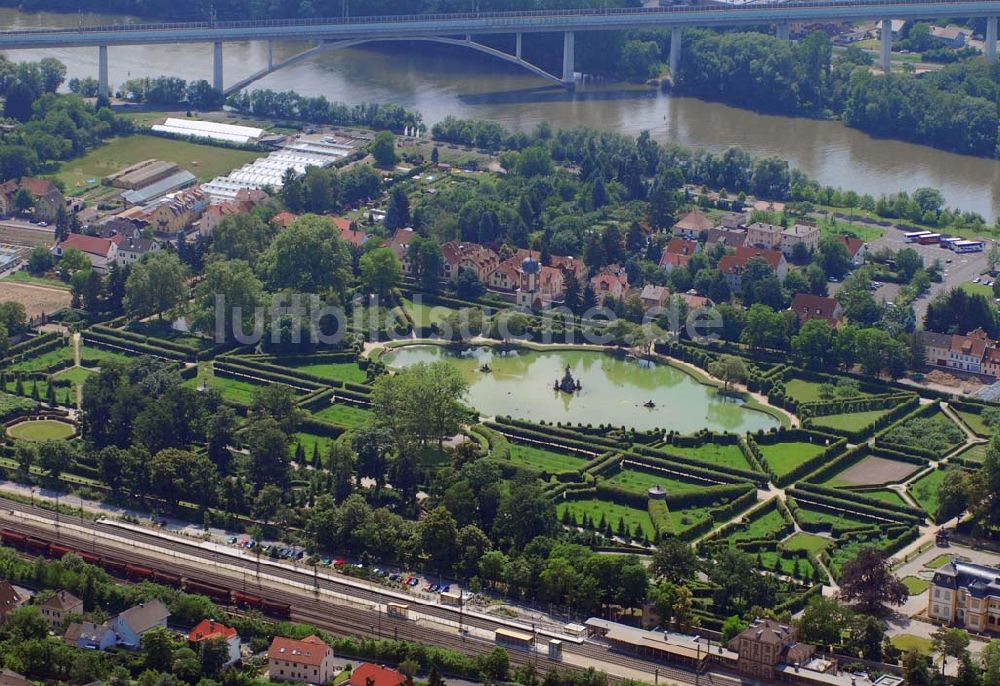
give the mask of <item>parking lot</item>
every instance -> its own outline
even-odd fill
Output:
[[[943,267],[943,281],[939,283],[932,283],[928,292],[913,303],[918,323],[922,322],[929,302],[940,292],[959,287],[964,283],[971,282],[980,277],[988,270],[986,256],[991,244],[987,240],[984,252],[959,254],[935,245],[923,245],[906,242],[902,231],[890,229],[883,237],[869,244],[869,252],[874,252],[886,247],[895,252],[905,248],[913,248],[920,254],[924,261],[925,266],[930,266],[935,260],[939,260]],[[883,284],[875,293],[876,300],[890,302],[896,297],[900,288],[898,284]]]

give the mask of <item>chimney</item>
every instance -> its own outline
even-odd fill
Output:
[[[366,686],[375,686],[375,681],[374,677],[366,677]]]

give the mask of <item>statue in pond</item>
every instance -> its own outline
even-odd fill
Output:
[[[582,387],[579,381],[573,378],[569,365],[565,369],[565,373],[561,381],[557,380],[554,385],[554,390],[569,393],[573,393],[582,389]]]

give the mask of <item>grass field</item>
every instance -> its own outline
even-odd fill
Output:
[[[608,479],[607,482],[636,493],[645,494],[649,488],[659,485],[664,487],[668,493],[674,493],[698,490],[710,485],[705,482],[681,480],[667,475],[626,468]]]
[[[767,463],[777,476],[781,476],[787,474],[803,463],[813,458],[825,449],[823,445],[801,442],[787,442],[758,446]]]
[[[127,362],[136,356],[94,347],[81,347],[81,364],[88,367],[99,366],[103,363],[112,361],[121,362]]]
[[[325,461],[329,448],[329,444],[335,439],[305,432],[298,432],[291,435],[292,443],[302,445],[306,458],[311,460],[315,445],[319,446],[321,457]]]
[[[544,470],[550,473],[575,471],[586,465],[586,460],[576,456],[546,450],[523,444],[512,443],[510,447],[510,462]]]
[[[939,502],[938,495],[938,487],[948,469],[935,469],[911,484],[908,489],[910,494],[929,515],[934,516],[937,511]]]
[[[971,446],[966,450],[958,454],[958,456],[968,460],[981,463],[985,460],[988,444],[983,443],[981,444],[976,444]]]
[[[923,565],[925,567],[931,569],[938,569],[950,561],[953,556],[949,554],[941,554],[936,556]]]
[[[980,414],[969,412],[955,410],[952,408],[967,426],[976,434],[983,437],[990,437],[993,433],[992,429],[987,425]]]
[[[73,359],[73,349],[70,345],[66,345],[33,357],[30,357],[9,367],[11,371],[38,371],[43,370],[57,363]]]
[[[933,653],[933,645],[930,639],[909,634],[901,634],[891,638],[891,642],[896,648],[905,653],[912,649],[929,655]]]
[[[641,527],[646,536],[652,539],[656,535],[648,514],[645,510],[633,508],[608,501],[593,498],[588,499],[573,500],[561,502],[557,507],[557,515],[562,522],[563,512],[568,510],[577,523],[581,523],[585,513],[596,525],[601,520],[602,514],[610,525],[617,530],[618,519],[623,519],[629,531],[633,531],[637,525]]]
[[[34,276],[23,270],[19,270],[6,276],[1,280],[9,282],[44,286],[67,291],[71,291],[71,286],[57,279],[44,277]]]
[[[724,445],[713,443],[707,443],[700,446],[692,447],[669,445],[662,448],[667,452],[683,456],[687,456],[713,463],[741,469],[752,469],[738,444]]]
[[[327,379],[345,381],[362,384],[367,381],[367,373],[354,362],[346,363],[322,363],[293,365],[289,364],[283,365]]]
[[[913,576],[907,576],[901,580],[906,587],[910,595],[913,596],[918,595],[926,591],[929,586],[929,581]]]
[[[968,281],[961,284],[960,288],[968,294],[971,295],[981,295],[990,300],[994,298],[993,291],[991,287],[986,286],[981,283],[973,283]]]
[[[56,176],[65,183],[68,195],[100,184],[102,178],[127,166],[151,158],[175,163],[197,176],[199,181],[207,181],[217,176],[223,175],[259,157],[262,153],[204,145],[146,135],[137,135],[112,139],[109,143],[93,150],[83,157],[64,163]]]
[[[866,526],[872,524],[872,520],[868,520],[848,515],[836,513],[829,511],[809,508],[800,504],[796,514],[800,524],[826,524],[833,525],[838,523],[842,526],[848,525]]]
[[[59,380],[69,380],[75,385],[82,385],[94,372],[88,369],[77,367],[72,367],[55,374],[53,378]]]
[[[751,540],[764,538],[771,534],[782,530],[786,523],[776,506],[772,508],[754,519],[747,524],[747,528],[743,531],[732,534],[729,539],[735,542],[743,540]]]
[[[788,551],[804,551],[812,555],[817,553],[835,544],[832,539],[805,532],[797,532],[789,538],[781,543],[781,548]]]
[[[404,306],[409,312],[415,325],[425,327],[443,321],[446,316],[455,310],[451,308],[438,305],[433,306],[423,303],[418,304],[409,299],[404,299]]]
[[[761,557],[764,567],[768,569],[775,569],[776,562],[780,561],[781,572],[785,574],[792,575],[795,569],[795,559],[779,555],[779,553],[769,551],[761,552]],[[812,578],[814,567],[808,559],[799,558],[798,567],[800,578]]]
[[[352,428],[361,426],[367,423],[371,415],[370,411],[356,406],[343,403],[335,403],[314,414],[316,418],[334,423],[343,426]]]
[[[879,489],[875,490],[859,492],[859,495],[873,498],[888,503],[896,505],[905,505],[909,504],[895,491],[890,489]]]
[[[669,516],[674,534],[679,535],[691,528],[697,525],[710,516],[710,512],[709,508],[693,508],[682,510],[669,510]]]
[[[797,378],[793,378],[785,382],[786,394],[800,402],[814,402],[825,399],[821,397],[820,390],[823,384],[817,382],[804,380]],[[867,397],[869,394],[860,391],[855,397]],[[834,398],[837,397],[835,393]]]
[[[34,441],[55,440],[69,438],[75,431],[73,426],[65,422],[50,420],[40,420],[19,423],[8,429],[10,436],[16,439]]]
[[[855,431],[860,430],[873,423],[879,418],[892,411],[891,409],[887,409],[853,413],[836,414],[813,418],[812,425],[819,428],[830,428],[848,431]]]

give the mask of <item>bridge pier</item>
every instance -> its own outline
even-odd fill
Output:
[[[221,94],[224,90],[223,79],[223,52],[222,47],[223,45],[221,41],[216,41],[214,44],[213,71],[213,88]]]
[[[777,24],[776,31],[776,37],[784,41],[788,41],[790,38],[790,24],[787,22],[782,22]]]
[[[881,54],[880,65],[886,74],[891,73],[891,58],[892,36],[892,20],[887,18],[882,20],[881,37]]]
[[[110,97],[108,62],[108,47],[102,44],[99,48],[98,81],[98,99],[105,99]]]
[[[682,31],[680,27],[672,27],[671,32],[671,37],[669,59],[669,67],[672,80],[676,85],[677,79],[677,75],[680,63],[682,43]]]
[[[273,41],[269,40],[267,44],[268,52],[267,59],[268,71],[273,70],[274,62]]]
[[[998,16],[987,17],[986,24],[984,51],[987,62],[991,64],[997,61]]]
[[[522,56],[522,33],[518,32],[516,35],[515,56],[520,60]]]
[[[566,31],[564,35],[563,63],[562,84],[566,87],[573,88],[575,84],[575,34],[571,31]]]

